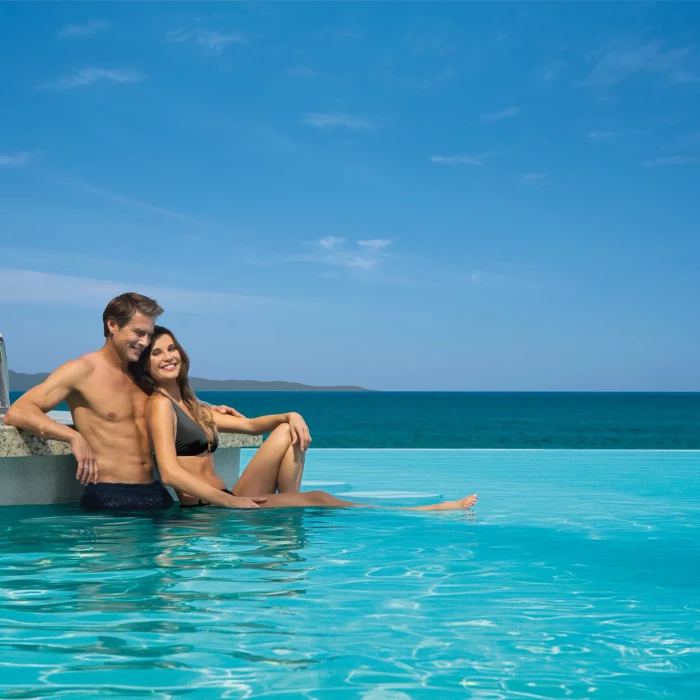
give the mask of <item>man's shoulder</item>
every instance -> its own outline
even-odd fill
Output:
[[[61,383],[66,383],[74,386],[79,383],[89,378],[95,370],[95,363],[93,359],[90,355],[85,355],[69,361],[61,365],[50,374],[46,381],[49,382],[59,381]]]
[[[62,372],[62,374],[69,375],[76,379],[82,380],[88,378],[95,370],[96,366],[96,362],[94,357],[95,353],[90,353],[64,363],[54,373]]]

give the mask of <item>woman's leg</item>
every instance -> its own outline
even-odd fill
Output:
[[[290,445],[285,453],[279,468],[277,480],[277,489],[279,493],[299,493],[303,474],[305,460],[305,452],[302,452],[298,444],[294,445]]]
[[[300,488],[304,465],[305,456],[298,447],[292,445],[289,427],[286,423],[274,429],[253,457],[232,490],[238,496],[254,496],[262,494],[274,494],[277,490],[281,493],[298,493]]]
[[[302,493],[266,494],[267,502],[260,504],[261,508],[322,507],[377,507],[339,499],[323,491],[311,491]],[[426,511],[439,510],[465,510],[471,508],[476,502],[478,496],[472,495],[456,501],[450,501],[418,507],[394,507],[403,510],[422,510]]]

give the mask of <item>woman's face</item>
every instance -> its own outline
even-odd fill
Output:
[[[159,384],[177,379],[181,365],[181,355],[171,336],[166,333],[157,338],[154,343],[148,361],[148,371],[153,380]]]

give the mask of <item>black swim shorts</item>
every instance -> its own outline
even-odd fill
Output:
[[[144,510],[169,508],[174,502],[170,494],[160,481],[155,481],[149,484],[137,484],[102,482],[88,484],[85,488],[79,505],[88,510]]]

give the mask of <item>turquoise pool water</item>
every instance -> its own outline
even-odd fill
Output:
[[[309,455],[306,480],[342,494],[362,493],[374,503],[384,503],[386,491],[402,492],[402,503],[422,503],[435,493],[451,498],[477,491],[481,499],[474,512],[438,514],[364,510],[248,512],[204,509],[135,516],[85,515],[72,506],[0,508],[0,696],[18,698],[104,696],[166,698],[507,698],[695,698],[700,696],[700,452],[318,450]]]

